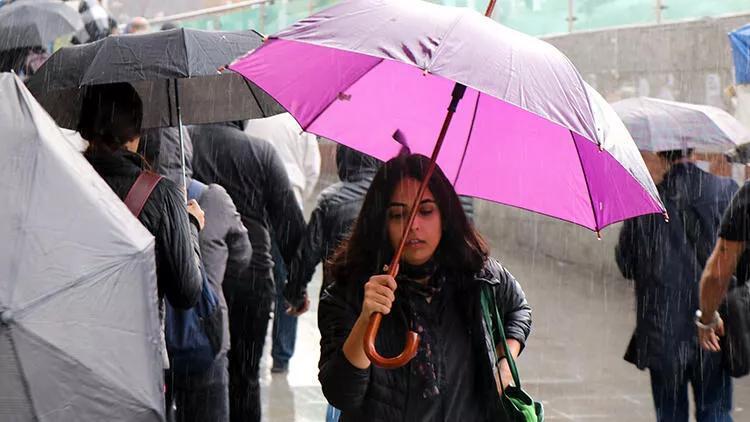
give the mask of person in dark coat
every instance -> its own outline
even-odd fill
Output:
[[[272,271],[271,236],[274,237],[285,263],[290,264],[304,231],[304,219],[293,192],[283,164],[270,143],[247,135],[239,122],[218,124],[195,126],[188,128],[193,144],[193,169],[195,177],[205,183],[217,183],[224,187],[236,205],[248,232],[253,251],[249,266],[240,279],[225,282],[223,287],[229,308],[230,330],[232,343],[229,355],[230,389],[230,416],[232,421],[260,421],[259,365],[275,293]]]
[[[223,329],[222,345],[215,362],[205,373],[174,375],[167,381],[177,406],[177,421],[210,421],[220,422],[229,420],[229,407],[228,386],[229,382],[227,354],[230,344],[228,313],[222,287],[224,280],[237,280],[244,274],[251,258],[252,250],[246,230],[231,198],[222,186],[215,184],[205,185],[192,178],[192,142],[186,129],[182,135],[185,154],[185,173],[189,187],[202,186],[204,190],[196,199],[205,213],[205,226],[199,236],[201,253],[208,280],[219,299],[223,317]],[[180,186],[183,182],[183,169],[178,127],[169,127],[144,130],[141,140],[141,152],[157,172]]]
[[[488,248],[481,236],[468,221],[453,187],[439,168],[435,170],[422,201],[414,224],[408,232],[407,244],[396,279],[382,274],[402,236],[410,208],[429,163],[426,156],[403,154],[385,163],[375,176],[350,236],[336,251],[329,269],[333,282],[324,292],[318,311],[321,346],[319,377],[325,398],[342,412],[341,421],[508,421],[500,403],[494,355],[503,356],[501,344],[493,344],[482,317],[480,299],[481,286],[489,285],[504,316],[504,328],[511,352],[518,356],[531,330],[531,311],[520,285],[506,269],[488,255]],[[402,352],[405,332],[410,329],[419,333],[421,337],[416,357],[406,366],[391,370],[374,367],[363,350],[363,337],[373,312],[385,313],[376,344],[378,351],[388,357]],[[512,381],[507,361],[503,358],[499,363],[502,385],[506,386]]]
[[[311,280],[317,265],[328,260],[337,246],[346,238],[360,210],[365,196],[374,176],[382,162],[341,144],[336,148],[336,159],[337,171],[340,181],[323,190],[318,197],[316,208],[312,211],[305,236],[301,242],[294,260],[291,265],[291,269],[285,289],[285,297],[295,310],[295,313],[304,313],[307,304],[306,288]],[[332,282],[324,270],[322,292]]]
[[[204,220],[203,212],[194,200],[186,208],[184,195],[176,184],[167,179],[161,179],[146,202],[138,219],[155,238],[156,272],[159,297],[166,298],[174,308],[187,309],[192,307],[198,302],[202,288],[202,278],[199,265],[200,256],[198,236]],[[125,198],[138,176],[149,165],[136,153],[140,139],[142,115],[142,103],[136,91],[127,83],[92,86],[85,93],[78,131],[90,144],[85,154],[87,160],[120,198]],[[161,302],[160,311],[163,320],[164,310]],[[164,346],[165,368],[168,363]]]
[[[669,223],[660,215],[647,215],[626,221],[622,229],[616,251],[617,264],[625,278],[634,280],[637,305],[636,328],[624,358],[638,367],[650,370],[652,390],[658,421],[688,421],[688,384],[692,384],[698,405],[696,411],[696,421],[729,421],[730,417],[732,388],[730,377],[721,366],[721,355],[717,353],[701,353],[697,343],[694,314],[699,305],[698,287],[701,271],[716,239],[721,216],[738,187],[731,179],[715,176],[701,170],[680,150],[659,153],[657,162],[649,167],[669,216]],[[660,165],[664,173],[654,170]]]

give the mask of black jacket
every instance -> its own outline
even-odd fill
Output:
[[[248,232],[253,252],[249,268],[272,281],[263,287],[269,295],[274,291],[271,272],[273,265],[271,250],[271,235],[275,238],[286,264],[290,264],[304,232],[304,219],[295,198],[282,162],[271,144],[266,141],[248,136],[240,127],[232,123],[207,125],[189,127],[193,145],[193,169],[195,178],[205,183],[215,183],[224,187],[234,202]]]
[[[668,371],[680,371],[693,360],[698,352],[693,315],[699,304],[699,282],[705,260],[713,248],[722,215],[738,187],[734,181],[706,173],[691,163],[675,164],[657,187],[670,218],[667,223],[662,215],[647,215],[626,221],[622,229],[616,249],[617,264],[624,277],[635,281],[637,308],[636,328],[624,358],[642,369],[647,368]]]
[[[342,352],[343,345],[360,313],[363,296],[362,285],[338,285],[334,282],[323,295],[318,312],[318,323],[321,334],[321,356],[319,364],[319,377],[325,397],[334,406],[342,410],[342,422],[361,421],[372,421],[405,422],[409,384],[410,364],[395,370],[377,368],[359,369],[351,365]],[[492,285],[504,319],[504,325],[507,337],[524,344],[531,330],[531,311],[520,285],[506,269],[495,260],[489,259],[483,270],[473,276],[469,275],[452,281],[460,283],[461,298],[467,321],[472,321],[469,328],[477,363],[476,390],[481,392],[480,403],[486,403],[487,420],[498,421],[505,420],[499,402],[493,371],[493,344],[482,317],[479,297],[481,282]],[[376,343],[377,350],[385,356],[394,356],[403,350],[403,338],[408,326],[402,304],[397,293],[391,314],[383,319]]]
[[[317,265],[329,259],[337,246],[349,233],[354,221],[358,216],[365,196],[375,174],[382,162],[344,146],[337,146],[336,161],[340,182],[330,186],[320,193],[316,207],[311,214],[306,233],[301,242],[291,267],[284,295],[291,304],[299,304],[314,273]],[[324,273],[323,287],[327,286],[330,281]]]
[[[195,305],[200,297],[202,286],[202,279],[199,268],[200,255],[199,251],[198,230],[190,221],[181,191],[174,183],[166,179],[162,179],[151,194],[138,219],[155,236],[155,246],[157,281],[160,297],[166,296],[172,306],[179,308],[189,308]],[[113,153],[97,150],[87,152],[85,156],[94,168],[120,198],[124,199],[144,166],[143,160],[136,154],[121,150]]]

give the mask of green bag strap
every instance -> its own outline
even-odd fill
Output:
[[[493,345],[494,346],[496,343],[493,331],[493,326],[496,326],[500,335],[502,340],[504,353],[509,365],[515,386],[520,389],[521,383],[516,364],[508,346],[506,337],[504,331],[504,327],[497,304],[492,287],[483,283],[481,291],[481,305],[484,318],[488,326]],[[497,358],[496,351],[493,347],[493,355],[495,356],[495,366],[497,366]],[[490,312],[490,303],[494,311],[494,321],[493,316]]]

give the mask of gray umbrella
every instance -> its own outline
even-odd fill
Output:
[[[77,11],[59,0],[17,0],[0,8],[0,50],[7,50],[17,48],[41,46],[45,46],[61,36],[75,32],[83,28],[83,23]]]
[[[0,256],[0,421],[164,421],[163,380],[153,238],[86,161],[66,140],[59,129],[15,76],[0,72],[0,131],[0,181],[5,203],[0,209],[0,236],[3,240]]]
[[[281,105],[240,75],[222,69],[236,58],[262,45],[263,37],[255,31],[221,32],[180,28],[147,34],[111,36],[91,44],[62,48],[52,55],[28,82],[29,89],[61,127],[76,129],[79,119],[82,95],[85,86],[121,82],[131,83],[139,93],[144,104],[144,128],[199,124],[265,117],[283,112]]]
[[[700,152],[715,153],[726,153],[741,144],[750,142],[750,133],[741,123],[728,113],[716,107],[677,102],[645,97],[639,97],[622,100],[611,104],[626,126],[640,150],[655,152],[674,150],[693,149]]]

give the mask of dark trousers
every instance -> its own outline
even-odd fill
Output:
[[[720,354],[701,351],[701,358],[695,359],[693,363],[683,370],[670,371],[650,370],[651,376],[652,391],[658,422],[688,422],[689,417],[688,384],[692,386],[696,407],[696,422],[731,422],[732,398],[732,385],[731,378],[722,367]]]
[[[229,422],[229,404],[228,387],[229,381],[227,356],[221,355],[214,363],[210,369],[203,373],[197,374],[175,374],[170,371],[166,372],[167,396],[167,409],[171,410],[171,403],[176,404],[176,411],[172,420],[179,422],[201,422],[205,421],[220,422]]]
[[[274,367],[283,368],[288,367],[289,361],[293,355],[295,347],[297,330],[297,317],[291,316],[286,313],[287,306],[283,293],[284,286],[288,276],[286,266],[279,250],[275,242],[273,242],[272,253],[275,267],[273,272],[276,291],[276,298],[272,332],[272,355]]]
[[[259,422],[261,418],[261,410],[259,376],[259,367],[269,320],[273,297],[269,289],[272,285],[272,277],[269,272],[267,276],[252,274],[246,284],[238,285],[224,285],[224,293],[228,304],[231,345],[229,353],[229,380],[230,418],[231,422]]]

